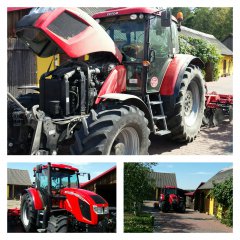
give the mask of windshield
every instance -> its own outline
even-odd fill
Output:
[[[100,24],[110,36],[124,56],[123,60],[127,61],[136,62],[140,62],[143,60],[144,50],[144,21],[143,19],[131,20],[130,21],[129,16],[121,16],[121,17],[101,19]]]
[[[51,184],[52,190],[60,189],[63,188],[67,187],[72,188],[78,188],[79,186],[78,181],[78,177],[77,172],[70,170],[58,168],[52,168],[51,177]],[[47,169],[43,169],[42,172],[37,174],[36,184],[39,189],[46,191],[48,187],[48,171]]]
[[[58,168],[52,168],[51,178],[52,182],[51,180],[52,189],[59,189],[67,187],[72,188],[78,188],[78,177],[77,172],[69,170]]]
[[[176,194],[176,188],[166,188],[165,190],[165,194]]]

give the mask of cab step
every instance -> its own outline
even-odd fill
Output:
[[[168,130],[168,129],[166,121],[167,116],[164,115],[163,102],[162,102],[160,94],[158,92],[157,96],[156,94],[152,95],[147,94],[146,97],[147,104],[153,121],[154,128],[153,130],[154,134],[159,135],[164,135],[172,133]],[[158,125],[162,126],[163,129],[159,129]],[[159,121],[162,121],[162,124],[159,124]]]
[[[156,131],[155,134],[156,135],[157,135],[161,136],[166,135],[171,133],[171,131],[167,130],[158,130],[160,131]]]

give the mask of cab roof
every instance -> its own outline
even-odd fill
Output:
[[[139,14],[155,14],[161,16],[161,13],[162,9],[159,9],[151,7],[120,7],[118,8],[112,8],[105,10],[105,11],[94,14],[93,17],[94,19],[110,17],[118,16],[122,15]],[[176,17],[172,16],[172,20],[176,21]]]
[[[56,164],[52,163],[51,166],[51,167],[63,169],[75,171],[80,171],[78,169],[69,165],[61,164]],[[42,169],[46,169],[48,166],[49,165],[44,165],[43,164]],[[35,166],[34,171],[36,171],[36,167]]]
[[[155,8],[143,7],[120,7],[118,8],[112,8],[105,10],[107,11],[100,12],[96,14],[93,15],[93,18],[111,17],[118,15],[127,15],[131,14],[138,13],[152,14],[158,11],[160,11],[159,10]]]

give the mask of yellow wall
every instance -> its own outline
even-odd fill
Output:
[[[218,219],[222,219],[222,217],[223,209],[221,205],[218,205],[217,210],[216,216]]]
[[[56,56],[47,57],[49,58],[43,58],[37,57],[37,85],[39,85],[39,80],[42,74],[46,72],[48,69],[51,62],[53,59],[50,70],[54,70],[58,65],[59,67],[59,55],[54,55]],[[54,57],[54,61],[53,58]]]
[[[209,206],[209,215],[214,215],[214,198],[210,197]]]
[[[210,197],[205,197],[204,201],[205,209],[205,213],[210,215],[215,216],[219,219],[222,219],[222,214],[223,210],[221,205],[219,205],[215,199],[209,196]],[[204,190],[205,196],[208,196],[209,194],[209,190]],[[214,209],[215,205],[217,206],[216,209]]]
[[[222,58],[219,64],[219,67],[218,67],[220,74],[220,76],[228,75],[232,75],[233,73],[233,57],[231,56],[222,55]],[[226,61],[226,71],[224,74],[224,61]]]

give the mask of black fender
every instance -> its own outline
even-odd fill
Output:
[[[105,94],[100,97],[101,98],[108,100],[115,100],[121,102],[123,103],[121,104],[132,105],[138,108],[143,112],[144,112],[146,119],[147,117],[148,122],[148,126],[151,131],[153,131],[154,126],[153,125],[153,120],[150,113],[149,109],[143,100],[138,97],[134,95],[129,94],[117,93],[107,93],[109,94]]]

